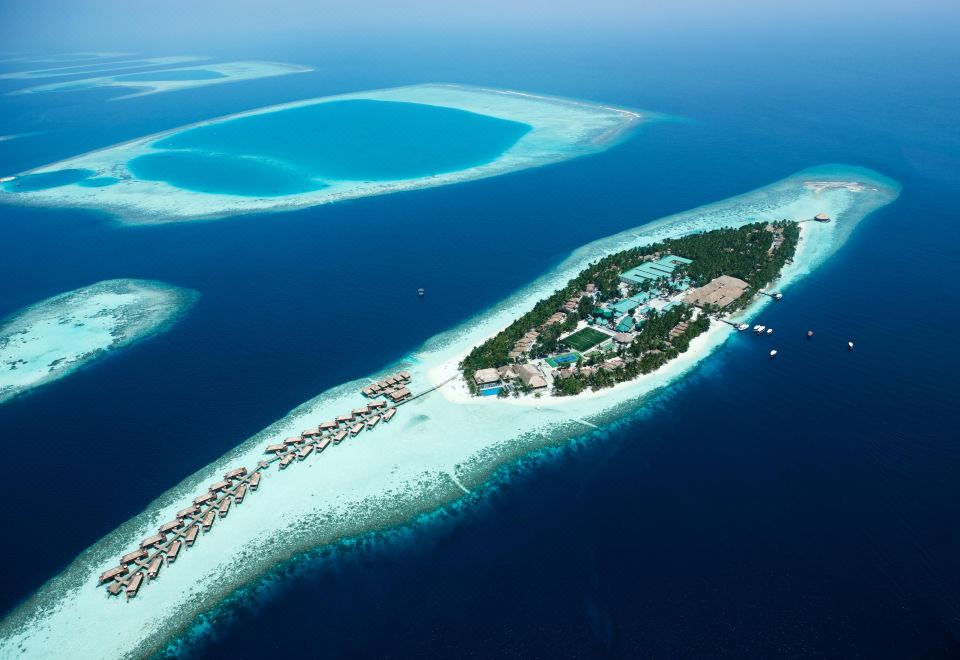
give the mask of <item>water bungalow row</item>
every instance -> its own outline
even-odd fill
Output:
[[[374,383],[366,387],[362,388],[361,393],[368,398],[376,398],[382,396],[388,398],[394,403],[398,403],[410,397],[411,393],[407,386],[412,379],[411,375],[406,370],[390,376],[389,376],[382,381]]]
[[[194,498],[191,505],[177,513],[175,519],[161,525],[157,533],[144,539],[136,550],[121,557],[118,565],[102,573],[98,581],[98,585],[107,585],[108,596],[118,596],[125,591],[127,599],[135,598],[144,582],[156,579],[162,566],[173,564],[184,547],[192,547],[201,531],[205,534],[210,532],[216,518],[226,518],[233,504],[242,504],[247,494],[258,489],[261,479],[261,472],[277,461],[282,471],[296,460],[301,461],[363,431],[391,421],[397,412],[397,408],[378,398],[367,404],[286,439],[281,443],[270,444],[263,451],[271,457],[259,461],[252,471],[239,467],[226,472],[221,480],[211,485],[205,493]],[[388,383],[396,396],[398,388],[406,392],[395,403],[405,400],[411,396],[407,385],[411,379],[407,372],[401,372]]]
[[[226,517],[233,502],[241,503],[248,492],[258,490],[261,475],[258,470],[249,474],[245,466],[228,471],[221,480],[211,485],[206,493],[195,498],[192,505],[178,512],[175,519],[161,525],[157,533],[142,540],[138,549],[121,557],[117,566],[102,573],[98,581],[100,585],[106,584],[108,595],[116,596],[125,591],[127,599],[135,598],[145,580],[151,581],[157,578],[162,566],[173,564],[178,558],[184,546],[191,547],[195,542],[201,530],[205,533],[210,531],[215,519]]]

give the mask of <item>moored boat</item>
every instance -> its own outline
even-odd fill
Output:
[[[778,353],[779,352],[775,349],[774,349],[770,351],[770,357],[771,359],[776,357]]]

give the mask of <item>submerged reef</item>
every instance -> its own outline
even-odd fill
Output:
[[[195,301],[196,293],[154,281],[117,279],[104,281],[49,298],[16,313],[0,322],[0,404],[41,385],[63,377],[95,359],[168,328]]]

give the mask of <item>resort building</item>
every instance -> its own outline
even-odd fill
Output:
[[[487,368],[476,371],[474,375],[474,380],[480,394],[483,395],[495,395],[499,393],[501,388],[501,377],[496,368]]]
[[[538,368],[530,364],[517,366],[517,372],[520,379],[529,389],[539,389],[547,387],[548,383]]]
[[[620,279],[623,283],[636,286],[648,282],[652,283],[672,276],[679,266],[690,264],[692,260],[674,255],[666,255],[655,261],[647,261],[621,274]]]
[[[704,286],[689,290],[682,299],[688,303],[700,306],[709,305],[714,305],[721,308],[725,307],[742,296],[750,286],[747,282],[731,276],[723,275],[712,280]]]

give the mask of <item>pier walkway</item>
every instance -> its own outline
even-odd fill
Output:
[[[405,371],[389,377],[385,381],[363,389],[363,394],[370,399],[367,404],[302,432],[279,443],[268,445],[263,452],[268,455],[258,461],[254,468],[239,467],[226,472],[222,480],[211,485],[207,492],[195,498],[191,505],[177,513],[176,518],[160,526],[158,533],[143,540],[138,548],[120,558],[119,565],[100,574],[98,585],[107,585],[107,595],[116,596],[125,591],[128,599],[135,597],[144,583],[157,579],[161,568],[177,561],[184,547],[192,547],[202,533],[209,533],[217,519],[227,517],[233,504],[241,506],[244,499],[260,487],[261,474],[276,462],[283,471],[295,462],[300,462],[366,430],[374,430],[380,424],[389,423],[396,414],[399,406],[424,396],[454,380],[457,375],[414,395],[407,387],[413,378]]]

